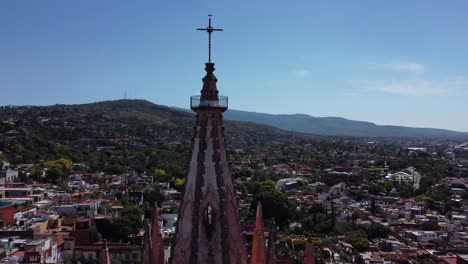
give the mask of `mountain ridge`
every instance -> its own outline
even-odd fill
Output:
[[[394,125],[378,125],[372,122],[352,120],[340,117],[317,117],[304,114],[270,114],[237,110],[227,110],[224,114],[225,120],[233,121],[248,122],[274,127],[287,131],[326,136],[378,137],[441,138],[468,139],[468,132],[462,132],[445,129],[409,127]],[[134,117],[138,116],[151,120],[165,122],[176,122],[192,118],[193,114],[191,110],[175,107],[171,107],[155,103],[141,99],[135,99],[131,100],[112,100],[81,104],[59,104],[40,107],[75,107],[89,109],[87,110],[113,112],[121,116]]]
[[[360,121],[352,120],[340,117],[316,117],[304,114],[279,114],[277,115],[253,112],[249,112],[236,110],[228,110],[225,115],[226,120],[244,121],[265,124],[290,131],[323,135],[337,136],[386,137],[431,137],[468,138],[468,133],[464,132],[454,131],[446,129],[409,127],[396,125],[378,125],[374,123],[366,121]]]

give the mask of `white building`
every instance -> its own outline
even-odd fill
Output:
[[[407,236],[416,241],[421,242],[425,242],[434,241],[439,239],[438,234],[433,231],[406,231]]]

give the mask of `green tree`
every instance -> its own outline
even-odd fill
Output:
[[[153,173],[155,176],[155,180],[159,182],[169,182],[171,181],[173,177],[169,175],[168,174],[164,169],[155,169]],[[181,178],[183,178],[182,176]]]
[[[274,218],[276,223],[281,227],[287,226],[290,216],[292,215],[293,205],[285,194],[276,189],[272,190],[265,191],[256,195],[254,205],[253,203],[252,209],[256,208],[256,201],[260,201],[262,204],[263,214],[265,219]]]
[[[322,249],[320,252],[320,257],[324,259],[329,259],[331,256],[330,252],[327,250]]]
[[[390,193],[394,187],[393,183],[391,182],[393,181],[385,181],[385,189],[387,193]]]
[[[106,168],[106,172],[110,174],[113,174],[118,175],[122,174],[126,172],[125,168],[120,164],[116,163],[113,163]]]
[[[312,216],[305,217],[301,222],[304,229],[304,230],[310,233],[321,234],[326,234],[330,233],[333,227],[332,219],[332,215],[330,214],[323,213],[313,212]]]
[[[366,251],[369,247],[370,243],[365,239],[359,238],[355,238],[351,243],[351,244],[357,251],[361,253]]]
[[[387,238],[390,233],[391,233],[390,229],[379,223],[371,223],[371,224],[368,229],[368,235],[369,239],[378,238]]]
[[[73,168],[72,161],[68,160],[64,158],[59,158],[59,159],[52,161],[48,161],[44,163],[44,166],[49,169],[54,169],[59,170],[65,173],[69,173],[72,172]]]
[[[164,196],[159,189],[157,189],[150,192],[148,192],[144,193],[144,212],[145,218],[147,218],[152,219],[154,211],[154,204],[157,203],[159,204],[164,201]]]
[[[369,194],[378,195],[379,195],[384,192],[385,192],[385,185],[381,182],[373,182],[369,184],[368,189]]]
[[[174,183],[174,187],[178,190],[182,190],[183,187],[185,183],[185,178],[175,178]]]
[[[356,257],[355,255],[355,263],[358,264],[365,264],[365,261],[361,255],[357,255]]]
[[[371,200],[371,204],[369,209],[369,213],[370,212],[375,215],[380,214],[381,210],[380,206],[376,205],[375,199],[373,197]]]
[[[62,179],[73,171],[73,167],[71,161],[64,158],[60,158],[60,159],[48,161],[44,163],[44,167],[47,168],[47,179],[52,182],[55,183]]]
[[[262,182],[262,184],[267,190],[272,189],[276,189],[276,183],[274,181],[270,180],[266,180]]]
[[[333,230],[335,234],[340,235],[344,235],[349,233],[353,231],[353,224],[351,223],[338,223],[334,226]]]
[[[414,196],[414,189],[412,185],[410,184],[399,184],[397,189],[399,196],[405,198],[409,198]]]
[[[115,218],[111,221],[107,219],[96,221],[96,225],[99,232],[103,237],[111,241],[127,241],[129,236],[137,231],[141,227],[143,215],[143,210],[138,207],[134,205],[128,205],[123,208],[120,214],[120,216]]]
[[[393,250],[392,243],[385,241],[383,241],[378,244],[379,249],[383,251],[384,252],[391,252]]]

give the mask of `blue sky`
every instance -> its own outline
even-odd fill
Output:
[[[188,108],[189,96],[200,92],[204,64],[207,60],[207,34],[194,29],[207,26],[207,14],[211,11],[213,15],[213,25],[225,31],[213,33],[213,54],[220,93],[230,96],[230,108],[234,109],[270,113],[303,113],[315,116],[336,116],[384,124],[444,128],[468,132],[468,37],[466,33],[468,2],[463,0],[441,1],[430,0],[354,1],[267,1],[221,0],[173,1],[139,0],[134,1],[110,0],[53,1],[1,0],[0,8],[0,105],[47,105],[59,103],[71,104],[120,99],[126,94],[127,98],[145,99],[159,104]]]

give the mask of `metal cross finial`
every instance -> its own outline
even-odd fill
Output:
[[[208,32],[209,36],[208,47],[208,62],[211,63],[211,33],[213,33],[215,31],[224,31],[221,29],[217,29],[212,27],[211,24],[211,14],[209,14],[209,24],[207,28],[197,28],[197,30],[204,31]]]

